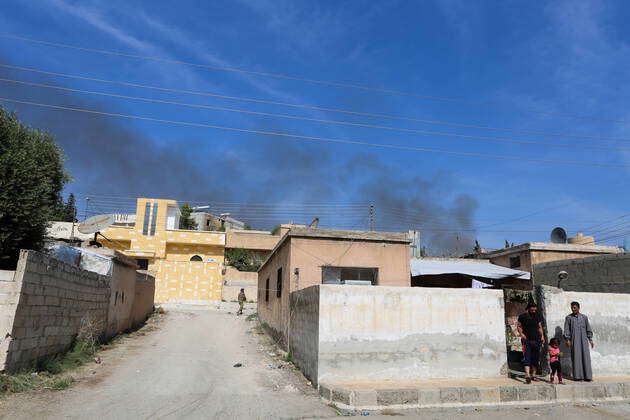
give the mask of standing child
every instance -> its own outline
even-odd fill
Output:
[[[553,385],[554,379],[554,374],[558,373],[557,374],[559,384],[563,384],[563,380],[560,359],[559,359],[562,354],[559,348],[559,340],[556,338],[552,338],[549,343],[550,345],[548,350],[549,352],[549,359],[551,370],[550,381]]]

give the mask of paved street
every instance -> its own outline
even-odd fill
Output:
[[[255,323],[222,311],[182,311],[172,310],[166,315],[157,330],[127,338],[113,348],[101,353],[102,365],[91,364],[82,369],[83,378],[79,384],[65,391],[13,395],[0,400],[0,419],[31,419],[35,418],[66,419],[208,419],[329,418],[351,413],[341,413],[324,404],[302,376],[289,368],[271,369],[267,365],[277,365],[279,361],[273,359],[263,345],[264,337],[251,330]],[[470,409],[442,409],[415,411],[386,411],[382,413],[370,413],[369,418],[389,419],[393,416],[433,419],[501,419],[507,417],[593,419],[630,419],[630,403],[612,404],[553,406]],[[232,367],[237,363],[243,363],[243,367]]]

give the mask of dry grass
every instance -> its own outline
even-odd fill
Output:
[[[85,363],[93,361],[98,352],[111,347],[121,342],[127,337],[140,336],[157,329],[157,325],[165,315],[161,313],[156,313],[147,320],[145,325],[138,330],[128,334],[122,334],[117,336],[107,344],[102,345],[98,342],[102,331],[102,325],[87,317],[82,320],[79,332],[71,349],[66,353],[46,358],[39,363],[36,369],[21,372],[14,374],[0,374],[0,395],[10,393],[17,393],[30,391],[47,390],[57,391],[65,389],[77,382],[76,378],[70,374]]]

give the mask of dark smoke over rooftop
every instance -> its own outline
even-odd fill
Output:
[[[377,230],[398,230],[417,229],[422,231],[424,244],[432,255],[449,255],[456,251],[461,253],[472,248],[474,232],[457,235],[443,230],[471,229],[477,204],[473,197],[466,195],[452,196],[448,173],[437,174],[432,178],[408,177],[374,154],[361,152],[339,157],[332,147],[293,142],[284,138],[258,137],[243,137],[248,147],[214,151],[211,141],[216,132],[200,129],[197,139],[173,138],[169,143],[159,144],[127,126],[126,121],[107,117],[14,104],[3,104],[7,109],[17,111],[24,123],[52,132],[67,156],[66,165],[74,180],[68,187],[69,191],[110,195],[174,198],[180,200],[238,202],[361,202],[375,205]],[[0,90],[5,97],[112,112],[118,112],[101,103],[87,100],[59,91],[26,87],[0,82]],[[289,131],[278,124],[267,121],[260,128],[279,131]],[[250,222],[255,227],[270,229],[275,222],[257,220]],[[0,76],[6,78],[20,78],[6,70],[0,70]],[[312,217],[321,216],[314,211]]]

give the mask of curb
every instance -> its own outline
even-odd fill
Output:
[[[334,404],[340,408],[348,410],[370,410],[459,407],[472,407],[506,405],[538,405],[558,403],[570,403],[602,401],[630,401],[630,382],[609,382],[605,383],[588,383],[557,385],[550,384],[478,387],[405,388],[354,389],[332,384],[319,384],[320,397],[326,402]]]

